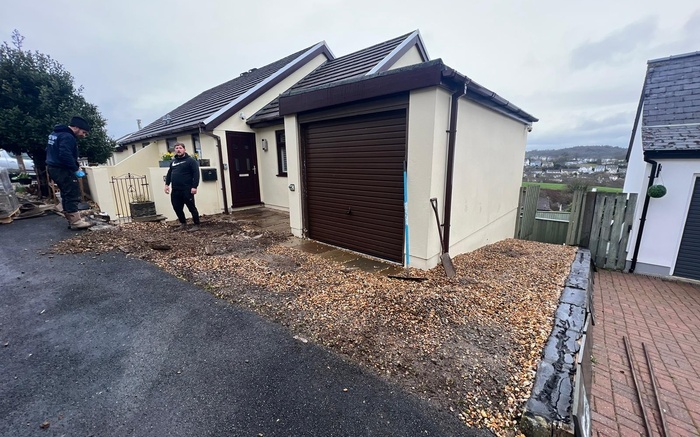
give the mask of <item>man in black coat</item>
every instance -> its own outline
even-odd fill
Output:
[[[77,116],[72,118],[68,126],[64,125],[57,125],[49,136],[46,151],[46,160],[49,176],[59,188],[64,215],[68,221],[70,228],[76,230],[89,228],[93,225],[82,218],[78,210],[81,194],[78,178],[85,176],[78,163],[78,150],[77,139],[86,137],[91,127],[83,118]]]
[[[194,195],[197,193],[197,189],[200,180],[199,167],[198,161],[186,153],[184,144],[179,142],[174,145],[175,155],[171,163],[166,176],[164,191],[167,194],[171,194],[171,203],[180,223],[179,230],[187,230],[187,223],[184,210],[185,205],[191,213],[194,225],[189,229],[192,231],[199,229],[200,220],[198,211],[195,205]],[[171,191],[171,182],[172,184],[172,194]]]

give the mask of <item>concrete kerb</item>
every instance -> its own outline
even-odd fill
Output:
[[[579,249],[573,262],[555,314],[554,326],[543,351],[542,359],[538,365],[534,385],[521,419],[520,426],[522,432],[529,437],[559,436],[590,435],[590,413],[585,385],[590,389],[590,383],[586,384],[581,382],[577,388],[573,381],[590,381],[589,375],[584,375],[586,369],[590,369],[590,354],[584,353],[581,346],[586,344],[585,351],[589,350],[592,339],[592,323],[586,323],[593,319],[591,302],[593,290],[592,263],[589,249]],[[578,411],[574,411],[574,405],[582,405]],[[577,371],[582,373],[577,379]]]

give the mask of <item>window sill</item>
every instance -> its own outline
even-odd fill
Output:
[[[280,173],[275,176],[279,177],[288,177],[288,174],[286,173]]]

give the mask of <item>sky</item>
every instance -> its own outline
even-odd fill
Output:
[[[24,36],[23,49],[49,54],[69,71],[89,102],[96,105],[107,122],[108,134],[115,139],[137,130],[137,118],[145,126],[203,91],[239,76],[241,72],[260,67],[324,40],[338,57],[419,29],[431,60],[441,58],[444,63],[538,118],[528,138],[527,150],[548,149],[585,145],[628,146],[648,60],[700,51],[700,3],[696,0],[458,0],[274,0],[242,2],[238,0],[25,0],[21,2],[0,0],[4,5],[0,19],[0,41],[10,42],[15,28]]]

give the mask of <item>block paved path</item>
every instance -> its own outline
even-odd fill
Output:
[[[633,436],[646,435],[643,416],[623,340],[625,335],[631,348],[637,376],[652,436],[664,436],[643,344],[651,360],[669,437],[700,436],[700,284],[680,282],[641,275],[599,270],[595,275],[595,318],[593,355],[594,359],[591,403],[593,436]]]

